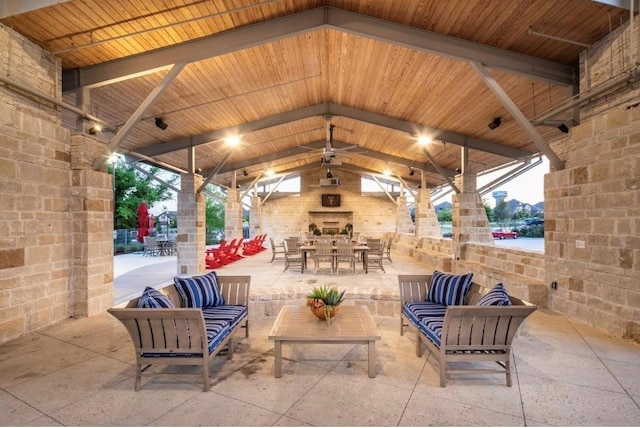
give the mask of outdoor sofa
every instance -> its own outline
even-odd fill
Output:
[[[174,279],[175,283],[158,290],[147,287],[140,297],[112,308],[107,311],[122,322],[130,334],[136,352],[136,370],[135,391],[139,389],[142,374],[153,364],[173,365],[202,365],[203,391],[209,391],[209,361],[226,347],[228,351],[228,360],[233,357],[232,336],[240,328],[245,328],[245,337],[249,336],[248,304],[250,276],[217,276],[214,271],[204,275]]]
[[[462,275],[454,275],[435,271],[433,275],[398,275],[402,312],[400,322],[400,334],[404,335],[404,327],[410,325],[416,328],[416,355],[421,358],[423,351],[423,343],[429,348],[439,365],[441,387],[446,386],[447,374],[484,373],[505,373],[507,386],[511,386],[510,366],[511,358],[511,344],[520,325],[526,318],[537,309],[535,305],[508,295],[501,283],[490,290],[472,282],[472,274]],[[484,361],[496,362],[500,366],[493,368],[475,364]],[[449,368],[449,363],[472,363],[456,369]]]

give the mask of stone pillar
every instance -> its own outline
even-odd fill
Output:
[[[396,222],[396,233],[413,233],[413,224],[411,218],[410,212],[407,205],[406,197],[400,195],[397,199]]]
[[[258,196],[252,196],[251,199],[250,220],[249,222],[250,238],[262,233],[261,222],[261,217],[262,205],[261,198]]]
[[[106,166],[100,171],[94,171],[92,167],[94,160],[104,155],[105,144],[85,134],[72,134],[71,139],[71,149],[72,189],[71,193],[72,233],[72,252],[71,267],[72,271],[73,303],[72,311],[74,316],[91,316],[113,306],[113,183],[113,176],[106,172]]]
[[[242,223],[243,219],[242,212],[243,214],[242,205],[240,199],[240,193],[238,189],[229,189],[227,193],[227,202],[225,208],[225,238],[229,241],[233,239],[242,237],[243,224]]]
[[[453,255],[456,259],[461,257],[461,251],[463,244],[468,242],[492,244],[494,243],[483,203],[479,194],[476,190],[476,174],[465,173],[456,176],[455,183],[461,193],[455,194],[453,198],[452,220],[453,236],[452,243]]]
[[[178,211],[178,231],[175,242],[178,256],[177,257],[178,275],[197,275],[205,272],[205,214],[206,210],[205,197],[201,192],[197,192],[203,181],[202,176],[187,173],[181,175],[181,191],[178,195],[177,205]]]
[[[436,212],[430,198],[430,191],[426,188],[420,188],[416,202],[415,217],[415,234],[416,238],[424,238],[429,237],[442,238],[442,233],[438,221]]]

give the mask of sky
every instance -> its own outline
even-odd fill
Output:
[[[506,200],[516,199],[521,202],[528,203],[533,205],[544,200],[544,175],[549,172],[549,161],[543,156],[543,162],[539,165],[493,190],[500,190],[507,191],[507,195]],[[174,192],[174,198],[171,200],[158,202],[148,210],[156,216],[166,210],[173,211],[177,211],[177,197]],[[479,188],[502,175],[510,169],[506,169],[478,177],[477,186]],[[481,197],[492,207],[495,207],[495,201],[490,192]],[[446,200],[451,202],[452,193],[434,201],[436,205]]]
[[[525,173],[506,183],[497,187],[494,191],[502,190],[507,192],[507,196],[505,200],[510,200],[515,199],[521,202],[528,203],[532,205],[544,201],[544,175],[549,172],[549,163],[546,157],[543,157],[543,162]],[[496,172],[478,178],[477,186],[480,187],[502,175],[509,169]],[[487,199],[491,207],[495,207],[495,201],[489,192],[483,196],[483,199]]]

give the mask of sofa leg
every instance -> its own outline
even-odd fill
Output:
[[[228,346],[228,359],[231,360],[233,356],[233,344],[232,339],[230,336],[227,344]]]
[[[245,338],[248,338],[249,336],[249,320],[247,319],[245,323]]]
[[[510,369],[510,356],[511,355],[507,354],[507,358],[505,362],[505,370],[507,386],[510,387],[512,386],[511,376]]]
[[[416,356],[418,357],[422,357],[422,344],[421,340],[420,333],[421,332],[417,331],[416,336]]]
[[[141,364],[137,364],[136,367],[136,374],[134,390],[137,391],[139,390],[141,379],[141,374],[142,368]]]
[[[208,393],[209,389],[209,362],[208,355],[204,355],[206,356],[203,356],[203,391]]]
[[[446,387],[447,380],[446,377],[446,363],[442,362],[440,365],[440,386],[442,387]]]
[[[404,334],[404,321],[402,317],[400,317],[400,335],[403,336]]]

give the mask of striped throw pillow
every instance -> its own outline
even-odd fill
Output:
[[[502,283],[499,283],[488,292],[478,301],[477,305],[482,306],[508,306],[512,305],[507,292],[505,288]]]
[[[175,307],[171,300],[166,296],[159,291],[151,287],[146,287],[138,301],[138,308],[173,308]]]
[[[175,277],[174,280],[176,287],[182,299],[183,307],[203,308],[224,305],[224,300],[219,289],[215,272],[210,272],[204,275],[188,277],[185,278]]]
[[[464,275],[458,275],[448,274],[437,271],[435,271],[432,276],[427,296],[427,301],[444,305],[463,305],[472,281],[473,273],[469,273]]]

